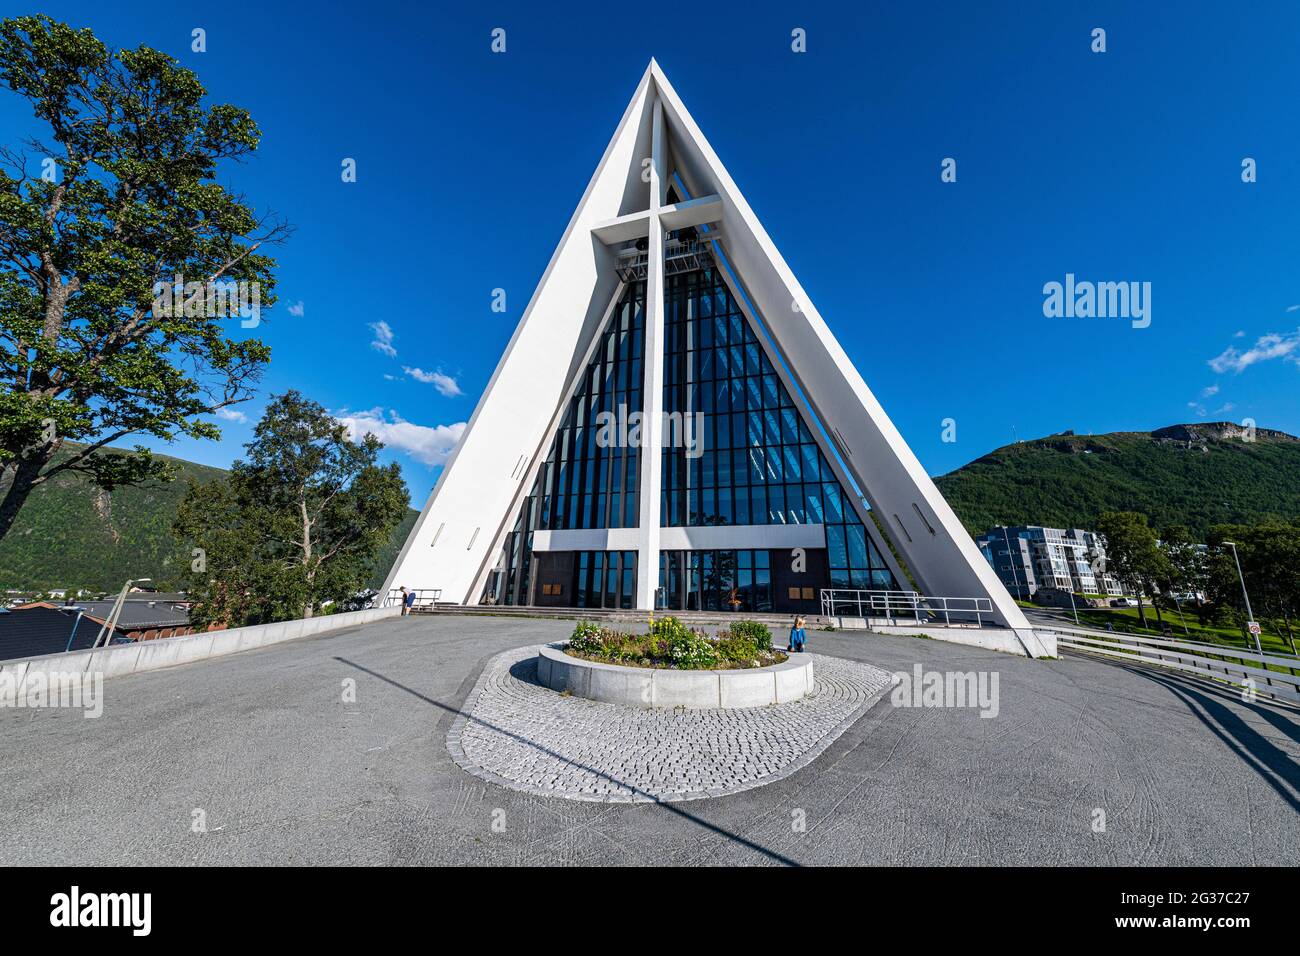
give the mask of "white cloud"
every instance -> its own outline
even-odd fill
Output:
[[[246,424],[249,421],[247,415],[239,410],[227,407],[216,410],[216,416],[224,420],[242,424]]]
[[[292,316],[297,317],[301,317],[304,315],[305,311],[304,303],[300,300],[295,304],[288,306],[288,313]]]
[[[391,408],[386,415],[381,407],[368,410],[351,413],[344,411],[334,417],[347,428],[350,439],[358,440],[368,433],[373,434],[388,447],[400,450],[417,460],[429,465],[444,464],[466,428],[465,421],[450,425],[424,426],[405,421]]]
[[[1220,388],[1217,384],[1206,387],[1202,390],[1201,395],[1204,398],[1212,397],[1219,392]]]
[[[1239,373],[1254,364],[1278,358],[1283,358],[1293,361],[1300,359],[1300,328],[1292,333],[1269,333],[1260,337],[1253,346],[1242,352],[1231,346],[1218,356],[1207,362],[1216,373],[1231,371]]]
[[[1300,309],[1300,304],[1294,304],[1290,306],[1285,310],[1287,313],[1294,312]]]
[[[444,374],[440,369],[432,372],[427,372],[419,368],[403,366],[403,371],[408,375],[418,381],[428,384],[433,384],[442,395],[450,397],[458,396],[463,394],[455,378]]]
[[[370,342],[370,347],[390,357],[396,357],[397,352],[392,343],[395,337],[393,331],[386,321],[381,320],[374,323],[370,323],[369,327],[374,334],[374,339]]]

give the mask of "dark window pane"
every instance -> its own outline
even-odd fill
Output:
[[[824,482],[822,486],[823,490],[823,503],[826,508],[827,521],[838,522],[843,520],[844,515],[840,489],[838,485]]]
[[[833,568],[848,567],[848,559],[844,531],[843,527],[836,525],[827,525],[825,529],[829,564]]]
[[[744,487],[736,489],[734,501],[734,524],[747,525],[752,523],[749,506],[749,496],[747,491]]]
[[[775,524],[785,524],[785,503],[784,486],[772,483],[768,488],[768,508],[769,518],[768,523]]]
[[[849,523],[846,528],[849,563],[852,568],[866,569],[868,565],[864,528],[858,523]]]
[[[818,463],[820,456],[819,452],[815,445],[809,444],[800,445],[802,463],[803,479],[809,481],[816,481],[821,477],[818,468]]]

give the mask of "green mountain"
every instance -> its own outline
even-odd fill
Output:
[[[159,455],[175,465],[177,479],[169,482],[153,481],[108,492],[95,488],[81,476],[62,473],[34,490],[10,533],[0,540],[0,589],[43,590],[58,588],[117,591],[127,579],[152,578],[155,587],[167,588],[174,583],[171,567],[181,556],[170,529],[189,479],[204,483],[225,476],[226,470]],[[419,512],[411,510],[377,559],[371,586],[379,587]]]
[[[1300,439],[1282,432],[1257,428],[1252,437],[1239,425],[1223,422],[1175,425],[1149,432],[1127,432],[1082,436],[1069,432],[1004,446],[935,481],[970,533],[981,533],[997,523],[1093,528],[1102,511],[1129,510],[1147,513],[1157,530],[1172,524],[1185,524],[1200,541],[1211,526],[1220,523],[1248,523],[1268,517],[1300,517]]]

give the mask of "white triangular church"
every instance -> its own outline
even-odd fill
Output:
[[[900,592],[973,600],[984,623],[1027,630],[1027,622],[827,326],[656,62],[651,60],[460,441],[386,581],[386,586],[440,591],[443,602],[557,607],[820,613],[824,594],[880,607]]]

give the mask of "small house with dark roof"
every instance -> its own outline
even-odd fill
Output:
[[[93,618],[78,606],[64,607],[43,604],[12,610],[0,609],[0,661],[40,656],[90,648],[99,634],[103,621]],[[109,643],[122,643],[130,640],[125,632],[119,629],[114,631]]]

